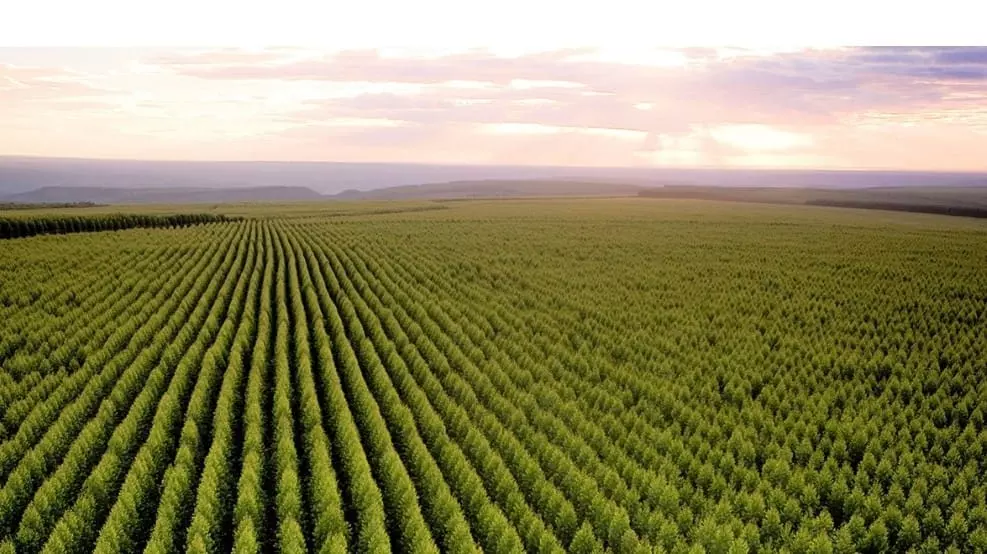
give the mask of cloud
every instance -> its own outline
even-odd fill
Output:
[[[310,103],[293,115],[300,121],[322,121],[340,117],[366,117],[391,119],[424,124],[451,123],[478,124],[536,124],[563,127],[580,127],[649,132],[655,130],[670,131],[687,131],[690,127],[689,118],[676,117],[668,110],[641,111],[631,102],[616,95],[588,95],[581,91],[563,88],[532,91],[506,88],[489,90],[464,90],[451,87],[433,87],[413,95],[403,95],[390,93],[361,95]]]
[[[442,56],[406,58],[383,55],[376,50],[349,50],[330,54],[312,54],[306,57],[275,56],[270,58],[263,57],[264,63],[228,61],[236,55],[228,51],[217,52],[215,56],[207,52],[179,58],[179,64],[160,58],[151,61],[184,75],[210,79],[253,80],[317,80],[347,82],[367,81],[372,82],[384,81],[388,82],[432,84],[456,80],[470,80],[506,84],[515,79],[539,80],[554,67],[557,74],[562,62],[584,50],[567,50],[526,55],[516,58],[498,57],[484,50],[475,50]],[[573,77],[582,77],[577,73],[570,73]],[[573,79],[556,78],[560,81],[568,81]]]
[[[186,76],[216,80],[302,80],[336,82],[370,82],[411,83],[433,87],[456,81],[482,82],[499,89],[520,82],[564,82],[575,89],[571,93],[587,91],[617,95],[623,99],[669,106],[671,110],[692,109],[696,118],[707,112],[742,123],[836,119],[847,113],[870,109],[917,107],[923,109],[947,96],[959,80],[983,88],[987,83],[987,48],[932,49],[928,48],[865,48],[830,50],[812,50],[771,55],[748,55],[735,49],[725,56],[708,49],[684,49],[679,52],[687,62],[681,65],[648,65],[595,60],[584,51],[565,50],[506,57],[479,50],[434,57],[386,56],[372,50],[317,54],[267,63],[229,63],[230,52],[220,52],[211,61],[208,53],[198,54],[195,64],[165,64],[173,71]]]
[[[979,47],[962,47],[960,48],[954,48],[946,49],[937,53],[935,58],[937,63],[954,64],[967,64],[987,66],[987,48]]]
[[[197,51],[166,52],[152,56],[144,63],[151,65],[192,68],[196,67],[229,64],[258,64],[282,61],[290,58],[291,54],[298,51],[291,49],[272,49],[246,50],[234,48],[225,48]]]
[[[210,82],[317,83],[340,87],[385,89],[306,101],[282,117],[307,132],[339,137],[339,130],[329,129],[333,121],[387,120],[398,123],[394,128],[364,129],[350,125],[345,136],[365,146],[430,144],[452,159],[453,144],[510,151],[509,146],[481,146],[508,140],[542,152],[569,143],[569,149],[606,138],[606,149],[624,149],[619,157],[613,152],[595,157],[627,160],[626,153],[661,163],[746,163],[754,159],[829,160],[817,151],[823,147],[841,151],[842,160],[857,158],[833,145],[863,120],[869,126],[914,122],[982,125],[981,107],[987,97],[987,48],[828,48],[778,52],[710,48],[644,51],[624,59],[590,49],[563,50],[507,56],[480,50],[429,56],[362,50],[334,52],[280,52],[250,60],[229,51],[195,53],[194,63],[168,63],[159,59],[160,67],[182,77]],[[519,131],[476,138],[483,130],[496,128]],[[550,133],[521,133],[525,129],[555,129]],[[559,129],[595,129],[597,133],[565,131]]]
[[[870,47],[858,49],[858,55],[854,57],[863,62],[876,63],[925,66],[930,65],[948,66],[961,65],[987,65],[987,47]]]
[[[945,137],[949,130],[964,130],[957,135],[981,145],[987,125],[987,47],[879,47],[773,51],[732,48],[691,48],[630,51],[574,49],[507,55],[482,49],[426,54],[397,50],[320,51],[301,49],[158,50],[127,57],[118,68],[88,62],[86,74],[66,69],[0,65],[0,130],[35,128],[34,141],[43,148],[45,136],[62,133],[80,144],[96,135],[134,156],[143,151],[210,157],[262,156],[272,159],[388,160],[473,163],[698,164],[706,165],[797,164],[824,163],[838,166],[909,165],[983,167],[983,157]],[[936,139],[955,146],[962,161],[933,145]],[[19,132],[10,131],[5,144],[19,145]],[[930,150],[940,157],[935,163],[922,158]]]
[[[812,138],[803,134],[780,130],[761,125],[742,124],[744,125],[727,125],[721,126],[712,131],[711,136],[718,142],[749,150],[762,151],[771,151],[801,149],[806,149],[812,145]]]
[[[24,116],[41,104],[47,109],[68,109],[72,106],[78,107],[87,104],[91,107],[101,104],[106,106],[96,98],[113,93],[109,90],[89,84],[83,76],[63,69],[39,67],[29,67],[0,64],[0,113]]]

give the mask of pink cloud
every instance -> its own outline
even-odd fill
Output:
[[[653,66],[586,59],[587,52],[566,50],[502,58],[481,50],[432,58],[388,57],[371,50],[342,52],[296,60],[290,59],[269,63],[228,63],[229,52],[219,52],[215,58],[200,53],[197,64],[167,66],[182,75],[215,80],[302,80],[336,82],[378,82],[411,83],[435,86],[452,81],[480,81],[495,87],[498,105],[506,112],[515,108],[502,102],[516,91],[504,90],[515,80],[564,81],[579,84],[583,90],[552,91],[577,109],[563,113],[564,118],[602,109],[619,121],[614,124],[624,128],[631,113],[626,107],[637,102],[653,102],[666,119],[689,119],[691,123],[727,122],[732,123],[807,124],[831,123],[845,116],[867,110],[905,110],[932,112],[948,98],[950,103],[973,104],[949,96],[959,90],[987,93],[987,79],[978,49],[933,53],[920,49],[808,51],[770,56],[717,57],[711,50],[683,49],[689,63],[683,66]],[[579,96],[585,90],[612,94],[620,101],[588,100]],[[403,102],[391,96],[392,105],[378,109],[400,113]],[[543,108],[535,111],[557,118],[560,110]],[[460,117],[466,110],[456,110],[447,117]],[[418,117],[420,109],[412,106],[410,117]],[[428,108],[434,117],[438,107]],[[525,93],[531,98],[540,90]],[[356,109],[342,104],[338,109]],[[442,98],[444,91],[432,91]]]
[[[147,62],[148,64],[172,67],[183,67],[192,68],[204,66],[246,64],[261,64],[271,62],[283,61],[287,55],[296,51],[292,49],[270,49],[249,51],[235,48],[224,48],[193,52],[166,52],[151,57]]]
[[[54,100],[106,94],[108,91],[91,85],[80,79],[78,75],[62,69],[41,67],[24,67],[0,64],[0,99],[10,103],[19,101],[32,100]]]
[[[715,165],[773,160],[823,160],[840,167],[892,167],[983,168],[982,144],[987,126],[987,50],[972,48],[857,48],[772,54],[704,49],[681,49],[653,63],[621,61],[586,48],[501,57],[483,49],[428,57],[365,50],[318,52],[297,49],[181,51],[161,51],[136,63],[143,71],[122,69],[111,75],[83,75],[60,69],[0,65],[0,146],[19,148],[27,128],[38,151],[64,144],[105,147],[104,157],[127,151],[129,156],[219,158],[255,157],[277,159],[622,165],[646,163],[689,163]],[[546,134],[525,134],[524,129],[550,129]],[[773,143],[771,135],[797,138]],[[58,134],[61,142],[44,138]]]

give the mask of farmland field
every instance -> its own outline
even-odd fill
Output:
[[[986,552],[987,533],[987,220],[831,208],[629,198],[421,203],[242,205],[210,208],[243,219],[177,228],[133,229],[0,240],[0,553],[13,552],[631,552]]]

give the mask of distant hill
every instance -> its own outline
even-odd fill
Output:
[[[633,196],[647,189],[641,186],[601,182],[546,180],[480,180],[478,181],[455,181],[451,182],[401,186],[365,191],[348,190],[330,197],[334,199],[357,200],[394,200],[488,198],[549,196]]]
[[[251,187],[229,188],[171,187],[136,188],[73,186],[48,186],[29,191],[0,196],[0,203],[43,204],[95,203],[100,204],[165,204],[228,203],[252,201],[358,200],[419,200],[556,196],[635,196],[646,187],[624,184],[576,181],[532,180],[480,180],[398,186],[365,191],[350,190],[331,196],[322,195],[306,187]]]
[[[323,196],[306,187],[281,187],[277,186],[238,188],[194,188],[190,187],[126,188],[71,186],[48,186],[25,192],[0,196],[0,202],[37,204],[44,203],[70,203],[87,202],[101,204],[153,204],[228,203],[254,201],[295,201],[324,199]]]
[[[156,188],[176,187],[243,188],[278,186],[305,187],[324,194],[334,194],[349,189],[367,190],[426,183],[549,180],[553,181],[605,183],[646,186],[674,184],[726,187],[769,187],[858,188],[881,186],[960,186],[978,183],[987,184],[987,173],[953,172],[778,170],[646,167],[582,167],[387,163],[223,161],[212,162],[79,159],[0,156],[0,196],[51,186],[77,187]]]

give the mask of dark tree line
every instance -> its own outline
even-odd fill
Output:
[[[814,199],[806,202],[806,204],[820,206],[899,211],[970,217],[979,218],[987,218],[987,208],[975,206],[964,206],[937,204],[921,204],[902,202],[855,200]]]
[[[140,228],[179,227],[208,223],[231,221],[237,219],[219,214],[184,214],[162,215],[138,214],[103,214],[87,216],[46,216],[31,218],[0,218],[0,238],[19,238],[45,234],[59,234]]]
[[[103,205],[92,202],[46,202],[32,203],[10,202],[0,202],[0,210],[21,210],[53,208],[80,208],[97,207]]]

